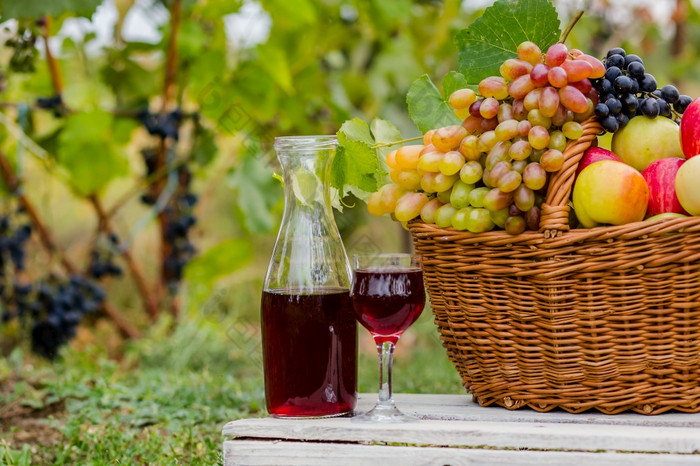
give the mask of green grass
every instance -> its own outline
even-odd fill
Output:
[[[104,349],[96,344],[80,351],[69,347],[53,366],[16,350],[10,358],[0,361],[0,426],[0,464],[108,465],[119,464],[221,464],[221,427],[228,421],[243,417],[264,415],[264,395],[259,353],[259,337],[246,338],[245,344],[230,339],[239,337],[219,322],[201,320],[182,323],[170,336],[164,331],[167,321],[152,330],[146,338],[128,345],[122,357],[117,361],[108,358]],[[463,393],[458,377],[441,348],[430,315],[428,311],[413,327],[414,338],[406,338],[406,348],[399,343],[394,371],[395,391],[421,393]],[[359,369],[359,391],[376,391],[377,378],[376,357],[365,350],[360,356]],[[20,408],[26,413],[18,417],[2,418],[2,406]]]

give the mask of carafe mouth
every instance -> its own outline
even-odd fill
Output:
[[[274,147],[277,152],[313,152],[321,150],[336,149],[338,142],[336,135],[310,135],[308,136],[288,136],[276,137],[275,140]]]

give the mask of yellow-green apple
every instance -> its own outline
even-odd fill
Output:
[[[680,141],[683,152],[688,159],[696,155],[700,154],[700,97],[689,104],[681,117],[680,128]]]
[[[582,170],[591,164],[603,160],[609,160],[622,161],[617,155],[610,151],[604,148],[595,146],[591,147],[585,151],[578,165],[575,175],[574,180],[575,180]]]
[[[653,216],[645,219],[645,221],[651,222],[657,220],[665,219],[670,218],[686,218],[689,216],[679,213],[667,212],[669,213],[664,213]]]
[[[669,157],[677,157],[684,158],[680,143],[679,126],[673,121],[664,117],[649,118],[641,115],[632,118],[626,126],[614,134],[612,141],[612,150],[625,163],[632,166],[641,172],[650,163],[656,160]]]
[[[652,217],[658,214],[673,212],[673,213],[688,214],[677,199],[675,184],[676,173],[686,160],[678,157],[671,157],[657,160],[651,163],[642,171],[642,175],[647,183],[649,191],[649,200],[646,215],[646,217]]]
[[[587,166],[579,175],[574,186],[572,198],[576,215],[581,225],[585,228],[590,228],[603,224],[619,225],[643,220],[647,207],[649,194],[646,182],[640,173],[632,167],[624,163],[612,160],[603,160]]]
[[[675,183],[676,193],[681,204],[686,211],[691,215],[700,215],[700,157],[692,157],[685,162],[679,169],[676,175]]]

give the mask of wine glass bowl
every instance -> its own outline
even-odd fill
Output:
[[[351,295],[353,306],[358,322],[370,331],[375,341],[379,353],[380,381],[377,405],[367,413],[353,418],[354,421],[377,422],[404,422],[416,420],[414,417],[405,415],[396,408],[392,397],[391,384],[391,370],[394,348],[403,332],[419,318],[425,305],[425,294],[420,256],[409,254],[377,254],[375,255],[354,255],[353,260],[353,284]]]

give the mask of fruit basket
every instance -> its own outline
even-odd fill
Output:
[[[550,180],[538,231],[527,231],[515,236],[500,230],[476,234],[414,221],[409,224],[416,252],[423,255],[425,280],[441,339],[466,388],[481,405],[498,405],[511,409],[527,406],[540,412],[560,408],[573,413],[594,409],[611,414],[629,410],[650,415],[672,410],[700,412],[700,217],[673,218],[586,229],[568,229],[569,203],[575,169],[584,152],[602,129],[594,117],[584,122],[584,136],[566,146],[564,167]]]

